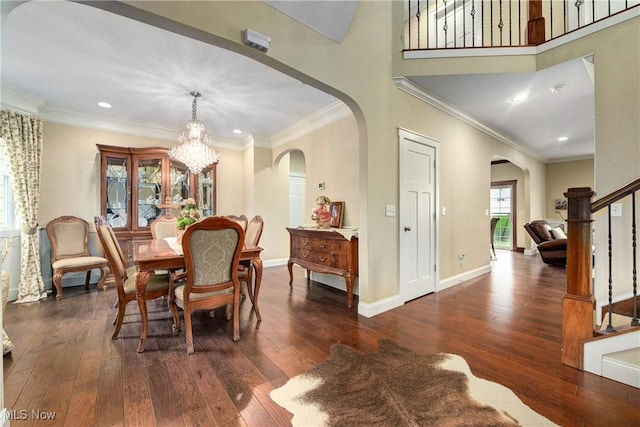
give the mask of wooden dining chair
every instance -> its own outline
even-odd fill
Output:
[[[56,300],[62,299],[62,277],[66,274],[72,272],[86,272],[85,289],[89,289],[90,276],[93,269],[100,269],[100,276],[97,284],[106,290],[105,279],[109,261],[103,257],[93,256],[90,252],[88,243],[89,239],[89,223],[83,219],[73,216],[61,216],[50,221],[45,228],[51,244],[51,265],[53,273],[52,281],[56,291]]]
[[[114,277],[118,296],[117,305],[117,312],[114,331],[112,335],[112,339],[116,339],[123,323],[126,306],[130,301],[136,301],[136,294],[135,283],[138,272],[136,266],[127,268],[125,262],[122,250],[111,228],[103,217],[95,217],[94,222],[97,233],[106,255]],[[145,300],[150,300],[168,295],[169,291],[170,277],[166,274],[164,275],[152,275],[149,279],[145,295]]]
[[[184,310],[185,334],[188,355],[194,352],[192,324],[192,313],[197,310],[211,310],[223,306],[227,308],[227,319],[233,318],[233,340],[238,341],[240,337],[239,326],[239,306],[240,284],[238,280],[238,267],[244,239],[244,231],[238,223],[224,217],[209,217],[190,226],[185,232],[182,242],[187,275],[185,281],[177,283],[172,282],[169,297],[169,306],[174,315],[174,331],[180,331],[180,321],[178,315],[178,306]]]
[[[253,247],[258,246],[263,230],[264,222],[261,216],[256,215],[247,224],[244,243],[245,247]],[[250,261],[241,261],[239,268],[239,279],[241,283],[246,283],[247,291],[252,302],[254,301],[254,292],[252,287],[253,277],[253,269]]]

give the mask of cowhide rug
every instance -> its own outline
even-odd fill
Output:
[[[388,340],[380,340],[378,352],[363,354],[355,351],[347,345],[337,344],[332,346],[330,357],[305,373],[292,378],[283,386],[272,391],[270,395],[273,400],[293,414],[292,426],[481,426],[550,426],[554,424],[528,407],[509,389],[499,384],[475,377],[463,357],[451,354],[418,355]]]

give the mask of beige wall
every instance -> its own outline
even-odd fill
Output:
[[[314,224],[310,217],[315,204],[315,198],[323,194],[333,201],[345,201],[343,226],[359,227],[359,208],[361,202],[359,198],[358,129],[355,118],[351,116],[281,145],[273,150],[274,158],[278,158],[284,153],[294,150],[299,150],[304,156],[304,167],[297,165],[298,169],[306,170],[305,207],[305,223]],[[317,185],[321,182],[325,182],[325,190],[319,190]]]
[[[547,199],[546,218],[561,219],[556,213],[555,204],[555,199],[565,199],[564,194],[568,188],[579,187],[587,187],[594,188],[594,163],[593,159],[553,163],[547,164],[547,182],[546,195]],[[561,213],[564,218],[567,219],[567,211],[562,209]]]

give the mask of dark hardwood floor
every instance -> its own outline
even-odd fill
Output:
[[[544,265],[538,257],[525,257],[521,253],[499,252],[492,273],[408,303],[404,306],[368,319],[347,308],[345,293],[320,285],[306,283],[301,269],[296,269],[293,289],[289,288],[286,267],[265,268],[260,304],[263,321],[258,325],[248,300],[242,303],[241,340],[235,344],[231,338],[231,324],[222,317],[211,318],[204,312],[194,316],[195,355],[186,356],[184,334],[174,335],[171,331],[171,317],[163,300],[151,301],[149,335],[144,353],[135,353],[140,329],[137,304],[129,304],[124,324],[118,340],[111,340],[115,289],[84,291],[83,287],[65,289],[63,300],[25,305],[7,304],[4,327],[17,348],[4,361],[4,402],[16,418],[27,412],[27,420],[12,420],[11,425],[124,426],[289,426],[290,414],[271,401],[268,393],[327,357],[332,344],[340,342],[366,352],[376,351],[378,339],[388,338],[418,353],[448,352],[464,356],[475,375],[510,387],[527,405],[562,426],[640,426],[640,390],[635,388],[560,365],[561,305],[565,284],[565,269]],[[36,421],[31,410],[56,413],[54,421]]]

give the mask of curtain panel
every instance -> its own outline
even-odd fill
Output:
[[[18,298],[16,303],[36,302],[47,297],[40,268],[39,245],[37,230],[37,221],[39,206],[43,143],[43,123],[39,118],[22,114],[2,108],[0,119],[0,136],[4,141],[5,146],[10,165],[10,172],[14,197],[16,204],[22,215],[21,246],[21,269],[18,290]]]

